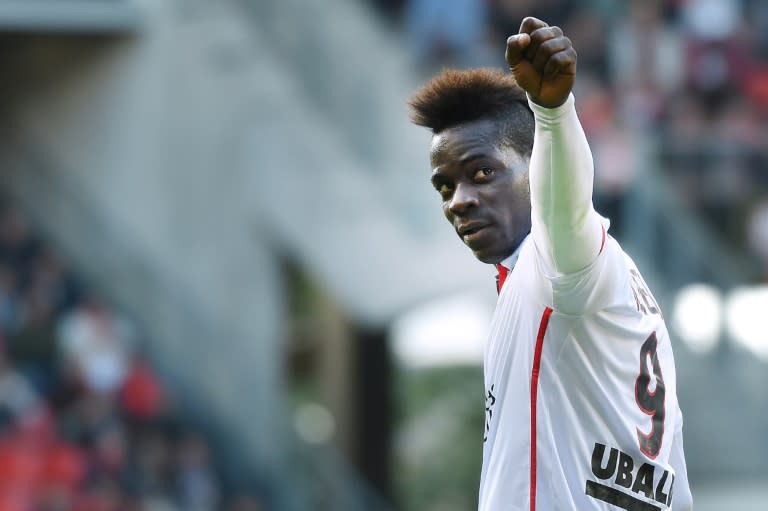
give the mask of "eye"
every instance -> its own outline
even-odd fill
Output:
[[[476,170],[473,176],[473,180],[476,182],[484,182],[488,181],[490,177],[492,177],[495,173],[495,169],[488,167],[483,167]]]
[[[439,183],[441,184],[436,184],[435,187],[438,192],[442,197],[448,197],[453,190],[453,189],[449,184],[445,183]]]

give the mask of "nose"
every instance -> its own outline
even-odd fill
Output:
[[[464,215],[470,208],[478,206],[479,202],[475,191],[472,187],[462,183],[460,183],[455,190],[448,207],[452,214],[459,216]]]

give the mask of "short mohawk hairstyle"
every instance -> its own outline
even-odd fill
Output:
[[[414,124],[431,129],[433,133],[437,134],[446,129],[469,122],[485,119],[500,121],[500,132],[506,143],[522,154],[530,154],[533,143],[533,116],[528,105],[526,93],[516,82],[512,75],[497,69],[480,68],[462,71],[458,70],[446,70],[429,81],[413,95],[408,103],[411,109],[411,119]]]

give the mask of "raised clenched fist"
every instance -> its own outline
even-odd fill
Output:
[[[528,94],[534,102],[545,107],[552,108],[564,103],[572,89],[576,75],[577,55],[569,38],[565,37],[561,29],[555,26],[551,27],[541,20],[527,16],[522,22],[519,33],[507,38],[506,59],[517,82]]]

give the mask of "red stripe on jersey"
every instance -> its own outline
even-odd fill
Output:
[[[495,266],[498,272],[496,279],[497,283],[497,294],[500,294],[500,292],[508,275],[509,271],[507,268],[500,264],[496,264]]]
[[[536,507],[536,478],[537,460],[536,456],[537,446],[537,406],[538,382],[543,344],[545,335],[550,317],[553,311],[551,307],[546,307],[542,316],[538,332],[536,343],[531,376],[530,389],[531,394],[530,401],[531,410],[530,437],[530,511],[535,511]]]

